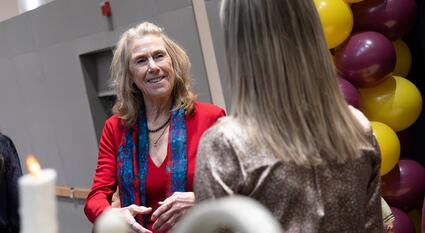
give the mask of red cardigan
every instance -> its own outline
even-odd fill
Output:
[[[99,144],[98,161],[96,170],[91,190],[86,200],[84,211],[90,221],[94,222],[99,215],[106,209],[110,207],[112,196],[117,187],[117,161],[118,149],[125,130],[117,115],[112,115],[105,123]],[[224,110],[214,105],[206,103],[195,102],[194,110],[192,114],[186,115],[187,151],[188,168],[187,187],[188,192],[193,190],[193,178],[195,169],[197,148],[200,138],[205,131],[216,122],[217,119],[225,115]]]

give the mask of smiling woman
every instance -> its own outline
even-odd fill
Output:
[[[194,203],[195,199],[192,186],[198,142],[201,136],[224,112],[221,108],[205,103],[196,102],[190,83],[190,60],[182,48],[166,36],[158,26],[145,22],[125,32],[117,44],[112,61],[111,70],[113,85],[117,94],[117,98],[113,108],[115,114],[106,121],[100,141],[98,163],[92,187],[85,206],[85,213],[92,222],[105,210],[111,207],[111,199],[114,192],[119,187],[120,206],[119,211],[123,213],[132,232],[167,232]]]
[[[172,66],[172,61],[165,48],[163,41],[160,37],[153,35],[148,35],[143,37],[134,39],[130,46],[131,50],[130,70],[133,75],[134,83],[144,93],[144,101],[156,101],[158,98],[171,96],[171,88],[174,84],[174,72]],[[160,100],[162,102],[167,102],[167,100]]]

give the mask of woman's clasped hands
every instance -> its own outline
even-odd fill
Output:
[[[159,232],[166,232],[170,230],[176,223],[180,218],[183,215],[194,205],[195,201],[195,197],[193,192],[176,192],[174,193],[163,201],[159,203],[160,205],[156,211],[152,215],[151,220],[155,222],[153,225],[153,229]]]
[[[149,230],[136,221],[136,216],[141,215],[152,214],[150,220],[154,223],[152,227],[155,231],[162,232],[166,232],[170,230],[176,223],[180,218],[183,215],[194,205],[195,201],[195,197],[193,192],[175,192],[175,193],[161,202],[159,207],[152,213],[152,208],[148,207],[133,205],[135,204],[122,208],[118,208],[123,215],[129,225],[130,233],[153,233]]]
[[[149,214],[152,212],[152,208],[148,207],[140,206],[133,204],[131,205],[126,207],[120,208],[115,208],[124,216],[125,220],[129,226],[129,233],[151,233],[153,232],[145,228],[139,223],[136,221],[135,217],[140,214],[141,215]]]

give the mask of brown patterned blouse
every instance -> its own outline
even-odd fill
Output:
[[[284,232],[296,232],[311,233],[315,232],[356,233],[384,232],[381,212],[379,182],[380,155],[378,150],[363,150],[363,155],[357,159],[341,164],[333,163],[312,167],[304,167],[289,163],[282,162],[277,156],[257,149],[247,133],[242,128],[237,120],[231,116],[220,119],[217,123],[204,134],[199,145],[194,185],[195,196],[198,202],[203,200],[236,194],[250,197],[257,200],[268,208],[280,223]],[[376,143],[373,139],[373,143],[376,148]]]

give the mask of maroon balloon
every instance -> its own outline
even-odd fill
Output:
[[[354,31],[376,31],[381,33],[393,40],[400,38],[406,34],[412,27],[415,21],[416,15],[416,5],[415,0],[368,0],[357,3],[351,5],[354,19]]]
[[[390,205],[407,211],[421,206],[424,197],[425,191],[425,169],[422,165],[417,162],[413,160],[409,160],[401,159],[396,167],[387,174],[382,177],[382,195],[389,204]]]
[[[383,81],[395,68],[396,60],[396,54],[395,49],[391,41],[381,34],[376,32],[363,32],[352,35],[344,45],[336,51],[335,58],[335,63],[339,75],[350,82],[357,87],[368,87],[376,85]]]
[[[360,96],[357,89],[348,81],[344,79],[338,77],[337,80],[339,87],[344,96],[344,97],[348,104],[349,104],[358,109],[360,109]]]
[[[422,231],[420,232],[425,233],[425,195],[424,197],[422,209]]]
[[[393,232],[396,233],[415,233],[415,228],[414,224],[407,214],[401,210],[397,208],[393,207],[391,207],[391,210],[395,218],[393,226]]]

